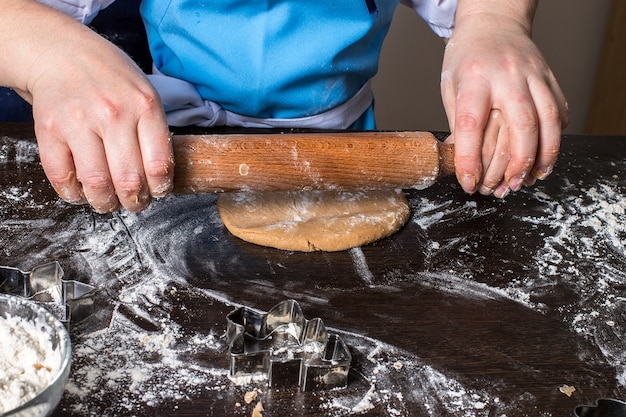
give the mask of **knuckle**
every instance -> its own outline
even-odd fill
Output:
[[[123,197],[127,198],[131,198],[140,194],[144,187],[145,182],[142,176],[137,173],[126,173],[116,180],[117,189],[119,194]]]
[[[516,130],[523,131],[536,131],[538,127],[538,124],[536,116],[533,112],[529,111],[520,111],[516,116],[511,126]]]
[[[67,98],[69,99],[64,100],[63,104],[53,111],[44,116],[44,129],[52,129],[52,132],[59,133],[66,131],[68,127],[58,122],[61,120],[72,120],[73,126],[85,126],[91,116],[91,111],[77,99]],[[63,117],[59,117],[60,114]]]
[[[464,132],[477,130],[479,126],[479,118],[474,114],[468,112],[464,112],[457,115],[455,123],[456,130]]]
[[[79,180],[83,187],[85,197],[94,210],[99,213],[106,213],[114,211],[119,207],[119,202],[115,194],[109,177],[103,173],[91,173],[80,177]]]
[[[141,91],[136,97],[136,104],[139,114],[150,114],[162,110],[160,99],[156,93],[152,91]]]
[[[53,184],[67,184],[76,181],[75,172],[68,170],[57,170],[52,168],[46,169],[46,175],[49,181]]]
[[[173,181],[172,176],[174,165],[170,159],[165,161],[158,161],[152,162],[146,165],[146,174],[149,180],[150,188],[150,193],[155,197],[162,197],[168,194],[173,189]]]
[[[167,178],[173,173],[174,165],[173,161],[170,159],[166,159],[164,160],[155,160],[146,162],[145,168],[147,176],[151,178]]]
[[[108,175],[104,173],[90,173],[79,176],[78,180],[83,186],[85,188],[94,192],[106,192],[112,190],[112,185],[110,179]]]
[[[548,122],[556,122],[561,119],[561,115],[558,107],[554,104],[549,104],[540,110],[538,114],[541,120]]]
[[[116,98],[112,97],[104,97],[101,101],[98,106],[103,118],[112,122],[113,123],[118,123],[129,115],[127,110],[130,109],[139,114],[144,114],[156,111],[161,110],[161,106],[160,101],[151,91],[140,91],[131,96],[131,98],[121,102]],[[132,103],[130,108],[128,103]]]
[[[34,108],[35,126],[35,132],[38,139],[53,140],[63,140],[68,136],[68,132],[74,130],[76,126],[83,126],[86,122],[87,118],[87,114],[84,106],[78,105],[74,100],[68,99],[58,106],[52,108],[49,107],[44,110],[37,110],[35,115],[35,110]],[[73,123],[64,123],[64,121],[71,120]]]
[[[481,76],[484,74],[487,67],[486,63],[482,59],[469,59],[464,69],[464,73],[473,76]]]
[[[105,116],[107,121],[108,120],[115,122],[120,119],[122,112],[118,104],[111,100],[105,99],[100,105],[100,109]]]
[[[507,74],[512,77],[515,77],[520,72],[519,65],[519,61],[516,57],[512,56],[503,56],[500,62],[500,68]]]
[[[56,138],[60,137],[61,131],[60,125],[55,121],[58,120],[54,117],[50,117],[49,113],[38,117],[37,118],[35,127],[36,131],[36,135],[38,140]]]

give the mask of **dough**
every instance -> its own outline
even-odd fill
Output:
[[[227,229],[234,235],[248,242],[280,249],[298,251],[339,251],[363,245],[391,235],[402,227],[411,215],[405,194],[400,190],[346,191],[316,191],[223,193],[219,195],[217,205],[219,213]]]

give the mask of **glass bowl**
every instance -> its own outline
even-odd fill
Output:
[[[33,302],[20,297],[3,294],[0,294],[0,320],[5,320],[5,324],[17,322],[22,323],[36,332],[35,336],[41,340],[51,358],[50,364],[54,364],[54,368],[45,366],[46,370],[53,373],[47,386],[42,387],[34,397],[10,410],[4,410],[0,406],[0,417],[41,417],[50,416],[58,405],[64,392],[70,369],[71,357],[71,343],[68,331],[61,322],[43,307]],[[8,369],[0,369],[0,379],[8,373]],[[32,365],[38,370],[42,365],[34,362]]]

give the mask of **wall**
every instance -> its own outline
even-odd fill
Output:
[[[443,54],[443,43],[411,9],[399,5],[388,37],[383,48],[379,72],[374,81],[378,129],[395,129],[447,131],[448,125],[441,101],[439,89],[440,70]],[[568,99],[570,114],[570,123],[565,133],[577,134],[583,132],[598,60],[601,50],[611,0],[540,0],[535,20],[533,37],[549,63]]]

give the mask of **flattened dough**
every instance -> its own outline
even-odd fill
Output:
[[[217,205],[219,213],[227,229],[234,235],[248,242],[280,249],[298,251],[338,251],[360,246],[388,236],[399,230],[407,221],[410,215],[410,210],[405,194],[400,190],[376,190],[372,191],[319,191],[223,193],[219,195]]]

